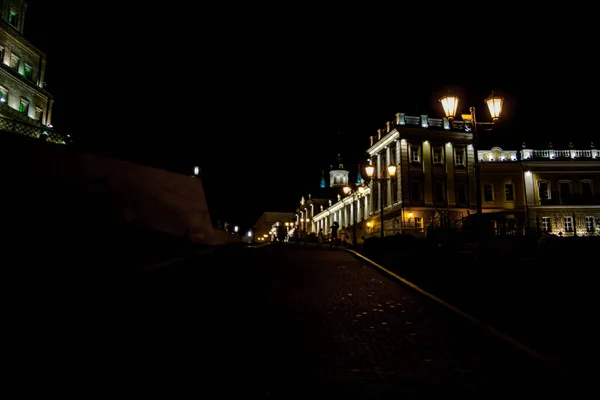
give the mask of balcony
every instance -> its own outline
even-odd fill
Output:
[[[29,124],[13,119],[0,116],[0,132],[5,132],[33,138],[52,143],[61,144],[66,144],[68,140],[68,136],[64,135],[44,126],[37,126]],[[15,109],[11,111],[17,112]]]

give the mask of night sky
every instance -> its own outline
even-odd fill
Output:
[[[71,134],[76,144],[87,150],[188,174],[196,164],[202,168],[206,194],[213,219],[249,227],[264,211],[293,212],[302,196],[318,188],[322,169],[326,171],[340,152],[353,177],[369,143],[369,138],[400,112],[442,117],[438,96],[451,90],[461,96],[461,113],[475,105],[479,120],[489,119],[483,100],[493,91],[506,97],[503,121],[497,133],[500,145],[528,140],[565,146],[570,139],[579,147],[588,147],[590,139],[599,144],[597,107],[598,79],[594,71],[594,33],[581,15],[562,10],[524,15],[522,10],[501,9],[495,19],[487,10],[479,16],[445,14],[440,10],[399,8],[375,10],[343,8],[329,10],[306,8],[261,8],[260,4],[187,7],[186,3],[174,3],[173,9],[161,3],[143,2],[111,3],[29,0],[24,36],[47,55],[47,88],[55,97],[53,124],[58,131]]]

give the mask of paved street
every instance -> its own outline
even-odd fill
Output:
[[[100,390],[161,390],[172,396],[180,391],[190,396],[205,395],[211,398],[228,398],[233,395],[284,398],[327,395],[337,398],[429,398],[457,395],[474,398],[495,398],[558,395],[563,385],[560,375],[539,361],[429,299],[387,277],[374,267],[345,251],[290,245],[271,245],[260,248],[221,249],[193,260],[180,262],[168,267],[140,273],[118,284],[101,288],[85,326],[78,329],[77,354],[69,357],[71,364],[90,371],[73,382],[91,381]]]

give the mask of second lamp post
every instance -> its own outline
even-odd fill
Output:
[[[378,178],[373,178],[375,167],[371,165],[365,167],[366,173],[370,180],[381,184],[379,190],[380,205],[381,225],[381,237],[384,238],[384,205],[383,192],[382,188],[384,183],[390,180],[395,176],[397,167],[394,165],[389,165],[387,168],[387,172],[389,176],[386,177],[384,176],[386,169],[381,170]]]
[[[474,153],[474,160],[473,164],[475,172],[476,196],[476,209],[478,221],[481,221],[482,209],[482,199],[481,176],[478,152],[479,137],[478,136],[478,126],[488,126],[487,131],[497,123],[502,110],[503,102],[503,97],[495,95],[492,91],[491,95],[483,101],[487,104],[493,122],[478,122],[476,118],[475,107],[471,106],[469,109],[469,114],[462,114],[463,120],[472,126],[472,142]],[[452,122],[458,109],[459,98],[456,96],[448,95],[443,97],[439,100],[442,105],[445,115],[451,123]]]

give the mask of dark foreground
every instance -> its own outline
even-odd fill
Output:
[[[428,299],[402,286],[363,261],[344,251],[280,245],[266,247],[221,249],[193,260],[124,278],[116,283],[102,280],[56,284],[61,293],[46,292],[46,300],[39,298],[35,308],[36,332],[29,330],[20,339],[31,345],[24,348],[17,368],[47,393],[92,395],[141,394],[175,397],[182,395],[221,398],[254,396],[285,399],[312,396],[331,396],[335,398],[433,398],[457,396],[475,398],[496,398],[559,395],[564,392],[575,392],[581,388],[558,372]]]

